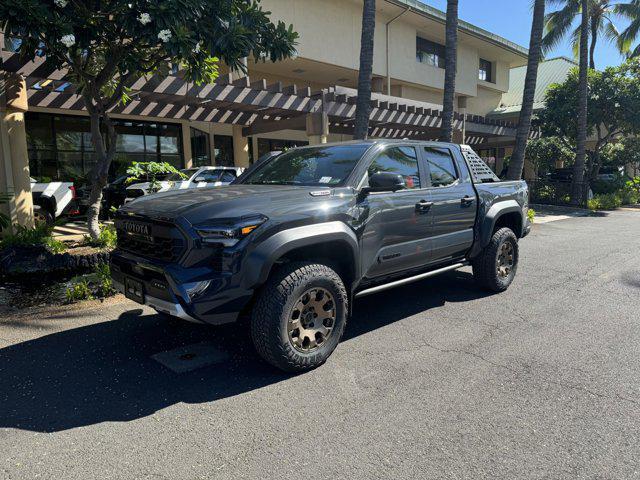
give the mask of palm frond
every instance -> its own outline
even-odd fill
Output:
[[[547,51],[556,47],[568,33],[580,9],[578,4],[573,0],[566,3],[564,8],[550,13],[546,15],[545,26],[545,34],[542,41],[543,50]]]
[[[580,48],[581,29],[580,26],[576,27],[571,34],[570,44],[571,44],[573,55],[576,60],[579,58]]]
[[[620,37],[620,32],[612,21],[608,18],[606,18],[602,29],[603,34],[606,39],[613,43],[617,43],[617,42]]]
[[[612,7],[612,11],[617,15],[629,20],[634,20],[640,18],[640,0],[633,0],[629,2],[616,4]]]
[[[629,54],[632,45],[640,33],[640,0],[632,0],[632,1],[615,5],[614,10],[616,14],[630,21],[629,25],[621,32],[617,40],[617,45],[620,52]]]

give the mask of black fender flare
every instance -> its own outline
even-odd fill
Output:
[[[359,270],[358,241],[354,232],[345,224],[339,221],[332,221],[323,223],[291,228],[276,233],[263,242],[246,257],[244,268],[245,272],[244,279],[245,286],[249,289],[254,289],[265,283],[274,264],[277,260],[292,250],[317,244],[335,241],[344,242],[350,249],[354,260],[353,271],[355,279],[359,278]]]
[[[514,232],[519,239],[522,235],[523,221],[523,213],[522,208],[516,200],[505,200],[497,203],[491,206],[479,224],[479,232],[475,243],[469,255],[472,258],[479,254],[482,249],[488,245],[491,240],[492,234],[497,221],[503,215],[511,213],[517,213],[520,218],[520,226],[519,231]]]

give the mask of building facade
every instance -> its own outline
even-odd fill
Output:
[[[221,68],[221,76],[215,85],[195,88],[176,77],[160,79],[140,79],[132,86],[136,100],[112,111],[118,133],[117,156],[110,171],[113,178],[123,173],[133,161],[166,161],[179,168],[203,165],[247,165],[269,151],[311,143],[348,140],[353,127],[359,59],[362,0],[262,0],[263,8],[272,12],[271,18],[293,24],[299,34],[298,57],[277,63],[248,61],[248,76]],[[377,2],[373,80],[372,137],[406,137],[432,139],[437,137],[444,81],[444,55],[445,13],[414,0],[384,0]],[[23,113],[29,174],[39,180],[73,181],[78,184],[85,183],[94,162],[87,117],[81,101],[60,72],[43,72],[41,65],[21,64],[14,53],[19,39],[2,38],[5,74],[22,76],[28,105]],[[510,69],[526,64],[527,50],[503,38],[462,21],[459,28],[458,70],[456,84],[456,141],[474,144],[478,150],[511,140],[516,128],[508,122],[485,117],[497,109],[509,88]],[[14,161],[3,155],[3,163]]]

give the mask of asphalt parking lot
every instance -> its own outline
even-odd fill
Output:
[[[0,479],[51,478],[59,479],[116,478],[156,479],[245,478],[367,479],[378,478],[598,478],[625,479],[640,476],[640,211],[626,210],[600,217],[568,218],[536,225],[531,235],[521,242],[521,262],[515,284],[503,295],[490,295],[476,288],[467,269],[359,300],[341,345],[324,367],[298,377],[279,373],[260,361],[249,345],[247,332],[237,328],[216,329],[166,320],[125,300],[91,308],[0,319]]]

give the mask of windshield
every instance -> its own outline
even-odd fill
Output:
[[[185,180],[189,178],[198,171],[197,167],[192,169],[184,169],[180,170],[181,173],[186,176],[186,178],[182,176],[178,173],[174,173],[167,176],[165,180],[170,181],[178,181]]]
[[[359,160],[371,145],[351,145],[325,146],[295,149],[284,153],[266,162],[247,177],[242,183],[253,184],[296,185],[311,186],[331,186],[341,184],[349,175]]]

